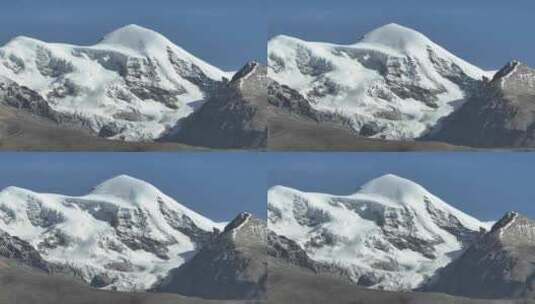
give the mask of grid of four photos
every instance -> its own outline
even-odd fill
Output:
[[[501,1],[290,0],[208,0],[102,1],[23,0],[3,3],[0,13],[0,304],[186,304],[190,303],[351,304],[535,304],[535,203],[534,173],[535,152],[535,46],[531,21],[535,3],[525,0],[509,3]]]

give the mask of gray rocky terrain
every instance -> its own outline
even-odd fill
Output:
[[[504,67],[491,79],[486,79],[462,107],[441,122],[438,131],[430,134],[426,139],[448,142],[463,145],[482,147],[535,147],[535,70],[520,62],[514,61],[509,63]]]
[[[265,148],[268,138],[268,126],[266,116],[266,98],[267,74],[266,67],[256,62],[251,62],[246,65],[227,83],[221,84],[202,107],[192,115],[181,121],[177,133],[162,140],[174,140],[191,145],[218,148],[250,148],[254,149]]]
[[[438,273],[436,279],[427,286],[424,290],[443,292],[455,295],[484,298],[535,298],[535,221],[517,213],[510,212],[494,225],[491,231],[486,234],[475,243],[460,257]]]
[[[160,292],[177,293],[188,296],[193,296],[211,299],[262,299],[265,295],[265,286],[268,273],[266,255],[267,228],[265,222],[247,213],[242,213],[226,226],[225,230],[214,240],[201,249],[191,260],[171,272],[154,290]]]

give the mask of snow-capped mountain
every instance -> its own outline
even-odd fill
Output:
[[[458,58],[417,31],[395,24],[388,24],[367,34],[357,43],[349,45],[340,45],[316,42],[309,42],[286,36],[278,36],[271,39],[268,46],[269,77],[280,83],[294,89],[310,102],[314,109],[349,119],[352,129],[361,136],[390,139],[412,139],[417,138],[431,131],[442,117],[446,116],[458,108],[483,76],[490,76],[488,73]]]
[[[49,43],[26,37],[16,37],[0,49],[0,96],[8,91],[10,87],[24,87],[44,99],[53,111],[48,117],[61,124],[69,124],[88,129],[93,133],[104,137],[134,141],[157,139],[176,125],[179,120],[195,111],[224,78],[233,76],[197,58],[158,33],[136,25],[128,25],[107,35],[99,42],[92,46],[82,46],[54,43]]]
[[[39,251],[47,262],[67,266],[79,270],[83,279],[95,287],[122,290],[143,290],[149,288],[169,271],[183,263],[204,244],[212,239],[215,229],[223,229],[223,225],[214,222],[181,205],[146,182],[127,176],[118,176],[102,183],[87,195],[78,197],[38,193],[15,187],[9,187],[0,192],[0,230],[26,241]]]
[[[317,193],[307,193],[281,186],[272,187],[268,195],[268,228],[276,233],[292,240],[299,244],[313,260],[325,264],[331,264],[337,269],[345,270],[350,278],[359,285],[368,287],[395,290],[412,289],[419,286],[434,274],[436,270],[448,264],[466,248],[488,225],[452,207],[414,182],[392,175],[386,175],[366,183],[357,193],[347,196],[340,196]]]

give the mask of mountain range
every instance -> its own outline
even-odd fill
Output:
[[[112,149],[157,150],[203,147],[223,149],[327,150],[446,150],[466,147],[499,148],[533,147],[531,104],[535,95],[535,72],[525,64],[513,60],[498,71],[486,71],[461,59],[417,31],[395,24],[388,24],[366,34],[357,43],[345,45],[321,42],[310,42],[288,36],[275,36],[268,42],[267,65],[254,61],[249,62],[236,72],[227,72],[205,62],[156,32],[136,25],[125,26],[106,35],[96,45],[84,46],[45,42],[26,37],[16,37],[0,48],[0,145],[7,148],[46,149],[47,145],[60,148],[101,149],[107,145]]]

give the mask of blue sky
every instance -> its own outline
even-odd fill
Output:
[[[287,34],[308,40],[323,41],[338,43],[354,43],[364,34],[384,24],[395,22],[415,29],[423,33],[436,42],[460,57],[485,69],[498,69],[511,59],[518,59],[535,67],[535,39],[533,39],[533,12],[535,12],[535,0],[525,0],[506,1],[500,0],[454,0],[442,1],[420,0],[326,0],[271,0],[269,8],[270,25],[268,30],[270,37],[279,34]]]
[[[511,59],[518,59],[535,67],[535,41],[532,37],[532,14],[535,10],[535,0],[515,0],[514,4],[501,0],[460,0],[440,1],[418,0],[291,0],[235,0],[231,1],[209,0],[156,0],[148,2],[143,0],[95,0],[91,1],[33,0],[18,0],[4,2],[0,11],[0,44],[4,44],[16,35],[23,35],[35,37],[48,41],[67,42],[78,44],[93,44],[105,34],[121,26],[133,23],[157,30],[179,45],[209,62],[227,70],[238,70],[245,62],[253,59],[265,61],[267,38],[278,34],[288,34],[306,39],[344,43],[353,43],[370,30],[391,22],[396,22],[419,30],[457,55],[485,69],[498,69]]]
[[[29,36],[47,41],[62,42],[86,45],[94,44],[105,34],[125,25],[134,23],[158,31],[177,44],[208,62],[228,70],[237,70],[249,60],[265,60],[267,24],[263,1],[235,0],[230,1],[210,0],[94,0],[90,1],[32,0],[18,0],[14,1],[3,1],[0,13],[0,45],[4,44],[12,38],[19,35]]]
[[[213,153],[0,153],[0,190],[11,185],[36,191],[76,195],[86,194],[95,186],[107,179],[122,174],[127,174],[151,183],[168,195],[192,209],[212,219],[220,221],[230,220],[240,212],[248,211],[265,218],[266,208],[266,180],[265,167],[256,165],[263,163],[260,153]]]
[[[363,184],[372,179],[388,173],[392,173],[415,181],[448,203],[482,220],[495,220],[501,218],[507,211],[514,210],[535,219],[535,153],[321,153],[302,153],[291,155],[283,155],[278,162],[277,168],[273,168],[268,179],[270,185],[284,185],[310,192],[321,192],[344,195],[356,192]]]
[[[344,195],[357,191],[362,184],[389,172],[415,181],[450,204],[483,220],[494,220],[500,218],[506,211],[515,210],[535,219],[535,169],[535,153],[249,153],[245,152],[229,153],[0,153],[0,189],[13,185],[37,191],[79,195],[85,194],[102,181],[120,174],[128,174],[147,181],[185,205],[215,220],[229,220],[241,211],[249,211],[265,218],[266,192],[269,187],[280,184],[306,191],[321,192]]]

